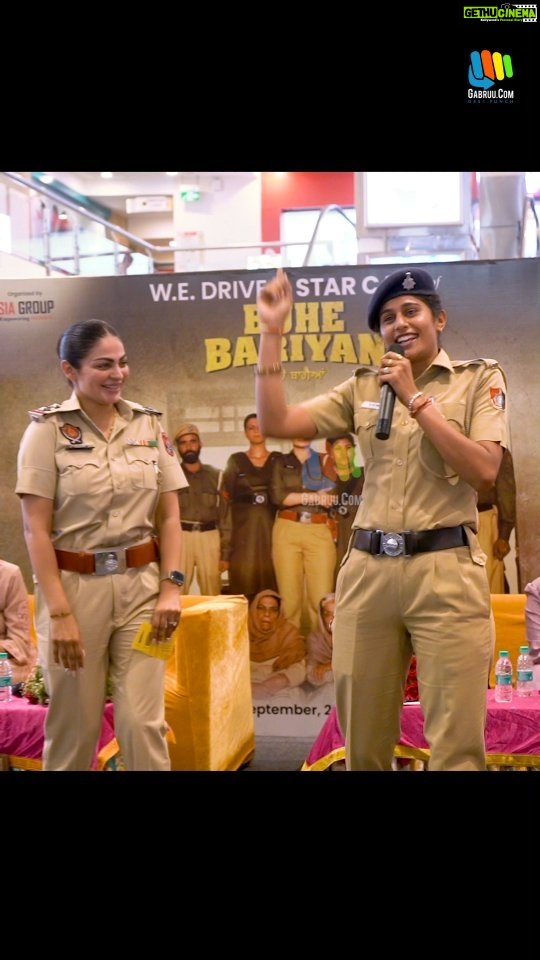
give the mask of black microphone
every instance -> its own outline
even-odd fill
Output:
[[[381,388],[380,393],[380,397],[379,416],[376,427],[375,435],[377,439],[385,440],[389,438],[390,431],[396,395],[393,389],[389,383],[384,383]],[[404,350],[400,343],[393,343],[388,347],[388,351],[399,353],[402,357],[404,354]]]

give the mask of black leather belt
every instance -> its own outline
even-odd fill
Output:
[[[255,492],[251,494],[241,495],[233,499],[233,504],[234,502],[241,503],[249,503],[253,505],[263,505],[268,503],[268,494],[265,492]]]
[[[468,542],[465,530],[462,525],[453,527],[422,531],[385,532],[381,530],[370,531],[361,529],[353,531],[353,539],[352,544],[354,548],[368,552],[372,555],[402,556],[410,556],[417,553],[448,549],[455,547],[466,546]]]
[[[183,531],[190,532],[205,532],[217,529],[217,522],[209,522],[181,521],[181,527]]]

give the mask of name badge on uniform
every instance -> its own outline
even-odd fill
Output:
[[[378,410],[380,406],[379,402],[365,400],[361,403],[361,407],[376,410]]]

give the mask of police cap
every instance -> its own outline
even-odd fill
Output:
[[[174,439],[177,443],[183,436],[191,434],[196,436],[200,440],[200,435],[198,427],[192,423],[182,423],[178,428],[175,434]]]
[[[407,269],[401,268],[388,275],[379,285],[372,297],[368,311],[368,325],[374,332],[379,332],[379,318],[381,309],[388,300],[408,294],[416,295],[423,294],[433,294],[437,292],[433,278],[428,272],[422,269],[411,268]]]

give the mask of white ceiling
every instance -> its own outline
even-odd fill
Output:
[[[103,179],[99,172],[67,172],[47,171],[54,179],[63,183],[80,193],[124,214],[126,210],[126,199],[141,196],[173,196],[180,188],[182,184],[195,185],[215,178],[231,180],[249,181],[258,175],[253,172],[213,172],[209,171],[199,172],[180,172],[174,177],[169,176],[164,172],[114,172],[111,179]]]

